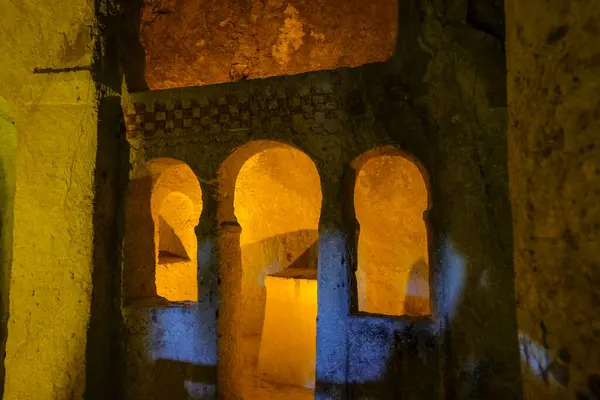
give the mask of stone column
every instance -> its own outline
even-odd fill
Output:
[[[14,195],[16,188],[16,165],[17,131],[9,114],[5,99],[0,96],[0,347],[0,397],[1,399],[4,386],[4,361],[9,305],[9,290],[13,240]]]
[[[199,223],[196,229],[196,235],[198,239],[198,318],[200,325],[197,332],[204,346],[205,362],[208,368],[213,368],[214,374],[210,374],[210,378],[215,379],[215,382],[202,382],[206,385],[205,393],[212,394],[217,384],[218,344],[218,331],[219,285],[219,251],[218,240],[219,230],[217,218],[217,187],[213,184],[201,182],[203,201],[203,208]]]
[[[3,2],[0,8],[0,47],[3,55],[0,59],[0,93],[6,99],[18,136],[15,159],[16,183],[14,209],[8,336],[4,363],[6,368],[3,399],[47,399],[84,398],[86,379],[86,348],[91,307],[94,235],[95,170],[98,135],[115,133],[98,131],[98,92],[92,69],[96,37],[95,8],[88,1],[74,0],[67,3],[44,1],[33,3]]]
[[[600,254],[598,247],[600,240],[600,39],[600,4],[596,1],[529,0],[507,0],[506,5],[509,115],[509,169],[514,231],[515,279],[524,399],[585,399],[600,398]]]
[[[351,302],[350,268],[353,253],[354,224],[345,217],[344,207],[352,198],[344,199],[341,177],[327,177],[326,173],[321,173],[322,180],[323,200],[319,229],[318,296],[316,378],[316,399],[345,399],[347,379],[348,361],[347,342],[349,315]]]
[[[217,376],[218,398],[223,399],[241,399],[242,377],[241,338],[241,323],[239,310],[241,302],[241,285],[242,273],[240,239],[241,228],[237,221],[224,221],[220,223],[218,243],[219,249],[219,273],[218,277],[219,287],[218,331],[218,359]]]
[[[215,319],[218,306],[218,276],[219,272],[218,253],[218,243],[219,227],[217,217],[218,197],[216,185],[202,182],[201,185],[203,201],[203,207],[198,226],[196,228],[196,235],[198,239],[198,302],[201,310],[213,310],[215,313]]]

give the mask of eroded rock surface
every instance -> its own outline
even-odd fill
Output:
[[[397,12],[396,0],[383,0],[375,2],[368,0],[299,0],[295,1],[273,0],[152,0],[143,5],[140,38],[145,51],[147,84],[153,89],[206,85],[232,81],[347,67],[387,60],[392,54],[396,38]]]

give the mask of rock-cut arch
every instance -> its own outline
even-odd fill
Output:
[[[354,208],[359,227],[356,273],[356,293],[359,312],[385,315],[430,316],[430,289],[429,248],[426,215],[430,207],[427,175],[421,164],[413,157],[393,148],[386,148],[373,149],[352,162],[355,172],[354,199]]]
[[[158,158],[150,161],[141,169],[131,181],[129,190],[126,222],[124,287],[126,300],[131,301],[137,299],[160,298],[170,301],[196,301],[198,297],[197,288],[197,240],[194,229],[198,222],[202,209],[202,193],[197,177],[188,165],[178,160],[167,158]]]
[[[229,230],[229,245],[221,247],[222,267],[221,305],[223,310],[228,310],[225,324],[219,329],[236,332],[230,341],[237,343],[237,354],[223,355],[225,360],[229,359],[234,367],[221,367],[250,371],[255,378],[246,378],[238,390],[251,397],[261,395],[252,391],[256,388],[248,379],[260,379],[310,388],[314,387],[314,362],[316,354],[316,339],[318,228],[322,198],[320,180],[315,164],[305,153],[291,146],[271,141],[250,142],[233,152],[222,166],[219,174],[220,192],[219,216],[222,227]],[[219,345],[221,352],[227,351],[228,343],[224,339]],[[229,373],[226,379],[243,380],[240,375]]]

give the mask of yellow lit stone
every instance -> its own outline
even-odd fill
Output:
[[[371,313],[393,315],[429,315],[429,263],[426,226],[423,217],[428,205],[428,194],[426,184],[420,171],[414,163],[404,157],[393,155],[384,155],[368,160],[358,172],[355,189],[355,209],[360,228],[357,276],[359,310]]]

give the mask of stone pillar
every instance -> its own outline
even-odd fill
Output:
[[[0,353],[0,398],[2,398],[4,383],[4,353],[5,349],[9,306],[9,294],[10,274],[12,258],[13,236],[14,197],[16,186],[16,164],[17,132],[7,108],[6,100],[0,96]]]
[[[218,255],[218,248],[217,244],[219,231],[217,216],[218,200],[217,189],[214,184],[201,183],[203,202],[203,208],[199,223],[196,229],[196,233],[198,240],[198,302],[201,310],[213,310],[216,318],[216,314],[218,307],[218,276],[219,272]]]
[[[348,350],[347,352],[349,314],[351,305],[350,270],[355,225],[345,219],[344,206],[351,198],[343,199],[341,177],[331,178],[321,172],[322,182],[323,202],[319,227],[318,295],[317,338],[316,377],[316,399],[345,399],[348,364]]]
[[[240,239],[241,228],[237,221],[224,221],[220,223],[218,243],[219,249],[219,273],[218,277],[219,285],[218,338],[217,390],[219,399],[241,399],[242,383],[241,322],[239,312],[241,301],[241,287],[242,273]]]
[[[86,382],[86,347],[91,305],[94,235],[95,164],[98,134],[114,134],[114,132],[98,132],[98,91],[91,72],[95,45],[95,8],[89,1],[76,0],[66,3],[43,1],[34,3],[2,2],[0,16],[0,45],[3,55],[0,59],[0,92],[7,102],[18,136],[16,155],[16,188],[14,204],[13,245],[10,284],[10,304],[5,364],[4,399],[43,400],[72,398],[83,399]]]
[[[217,185],[201,182],[203,201],[203,208],[199,223],[195,230],[198,240],[198,252],[197,256],[198,264],[198,318],[200,322],[200,330],[202,334],[202,342],[204,346],[205,362],[209,368],[214,368],[215,373],[209,377],[217,379],[216,374],[218,359],[218,327],[219,291],[219,255],[218,240],[219,230],[217,218]],[[217,382],[205,382],[205,392],[208,396],[215,393]]]
[[[600,235],[600,42],[600,4],[596,1],[522,0],[507,0],[506,6],[509,115],[509,167],[514,226],[515,278],[524,399],[585,399],[600,398],[600,254],[598,250]]]
[[[152,189],[154,182],[151,176],[141,176],[130,180],[125,202],[126,206],[125,217],[125,230],[123,254],[124,254],[123,289],[124,303],[128,305],[137,300],[156,297],[156,262],[157,258],[154,233],[156,229],[152,216],[151,203]]]

